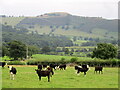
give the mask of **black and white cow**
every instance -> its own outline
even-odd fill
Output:
[[[38,69],[42,70],[42,65],[39,64],[38,67]]]
[[[96,74],[98,70],[100,75],[100,71],[102,75],[103,73],[102,69],[103,71],[103,67],[101,66],[95,66],[94,74],[96,71]]]
[[[61,64],[63,65],[59,65],[59,69],[62,70],[64,70],[62,69],[66,70],[66,64]]]
[[[83,65],[81,66],[75,66],[75,70],[77,70],[77,74],[81,73],[79,72],[84,72],[84,75],[86,75],[86,73],[89,69],[89,65]]]
[[[59,65],[57,64],[50,64],[50,66],[52,69],[53,67],[55,71],[57,69]]]
[[[0,62],[0,67],[1,65],[3,69],[6,64],[5,62]]]
[[[15,76],[17,72],[16,68],[15,68],[12,66],[8,66],[10,73],[10,79],[14,80],[15,78]]]

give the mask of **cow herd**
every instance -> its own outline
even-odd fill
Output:
[[[60,64],[62,65],[54,64],[46,65],[42,64],[44,65],[39,64],[38,66],[37,64],[37,69],[35,69],[35,71],[37,74],[39,78],[40,81],[41,79],[41,77],[48,77],[48,82],[50,82],[50,76],[51,78],[53,74],[54,76],[54,71],[57,70],[66,70],[67,65],[65,64]],[[74,66],[74,68],[77,72],[77,74],[81,74],[79,73],[83,72],[85,77],[88,70],[90,70],[89,65],[86,65],[84,64],[80,66],[78,65]],[[13,81],[15,78],[15,76],[17,72],[17,69],[16,68],[12,66],[8,66],[10,74],[10,77]],[[102,75],[103,73],[102,69],[103,71],[103,67],[101,66],[95,66],[94,73],[96,72],[96,74],[98,70],[100,75],[100,71]],[[4,69],[4,67],[6,64],[2,62],[0,62],[0,67],[1,65]]]

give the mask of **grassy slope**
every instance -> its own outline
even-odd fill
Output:
[[[68,67],[66,71],[61,71],[59,70],[55,71],[55,75],[51,78],[51,82],[47,82],[47,78],[43,76],[41,81],[38,80],[38,77],[35,71],[35,70],[37,67],[38,66],[28,67],[20,67],[14,66],[17,68],[18,72],[16,76],[16,80],[10,80],[9,75],[9,71],[7,67],[6,66],[3,70],[2,76],[3,80],[2,85],[3,88],[117,88],[118,86],[118,69],[116,68],[104,68],[104,74],[94,74],[94,68],[91,68],[89,72],[88,70],[86,77],[83,76],[83,72],[81,75],[76,75],[73,67]]]
[[[2,18],[2,24],[6,24],[4,23],[7,22],[7,25],[15,26],[16,25],[22,20],[26,17],[4,17],[6,18]]]
[[[107,35],[108,37],[107,38],[111,37],[111,36],[117,38],[117,32],[108,32],[108,31],[104,29],[100,29],[96,28],[92,30],[91,29],[92,33],[88,33],[83,31],[70,28],[68,29],[70,30],[64,30],[60,28],[62,27],[60,27],[53,32],[53,33],[57,35],[60,35],[61,33],[61,35],[74,36],[91,37],[94,38],[100,37],[98,38],[105,38],[107,37],[104,37],[106,32],[109,33]],[[2,18],[2,24],[6,24],[4,23],[7,22],[7,25],[15,26],[16,25],[26,17],[4,17],[6,18]],[[35,28],[27,28],[31,31],[38,31],[38,33],[42,34],[45,33],[47,34],[52,30],[48,27],[50,26],[45,26],[42,28],[39,27],[41,26],[36,24],[34,27]]]

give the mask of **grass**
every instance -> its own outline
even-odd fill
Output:
[[[9,71],[7,67],[1,70],[3,71],[2,76],[2,88],[118,88],[118,68],[109,68],[105,67],[104,69],[104,73],[102,74],[94,74],[94,69],[92,66],[89,72],[88,70],[86,77],[85,78],[82,72],[80,75],[76,75],[73,67],[67,67],[67,70],[65,71],[56,70],[54,75],[51,79],[51,82],[47,82],[47,77],[42,77],[42,80],[40,81],[39,82],[38,77],[35,71],[35,69],[38,67],[36,66],[27,67],[25,66],[20,67],[18,66],[13,66],[17,68],[18,72],[15,80],[10,80],[9,75]]]
[[[76,58],[74,57],[76,56],[66,56],[52,55],[48,55],[40,54],[36,54],[32,56],[34,57],[30,60],[44,61],[50,61],[48,62],[54,61],[58,61],[62,59],[60,58],[65,58],[65,61],[70,61],[72,57],[73,58]],[[78,61],[81,60],[79,61],[90,60],[94,60],[91,58],[87,57],[75,57],[78,59]]]

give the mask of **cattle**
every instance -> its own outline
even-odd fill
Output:
[[[84,72],[84,75],[86,75],[86,73],[89,69],[89,66],[87,65],[84,65],[80,66],[75,66],[75,70],[77,70],[77,74],[81,73],[79,72]]]
[[[50,77],[52,73],[53,76],[54,73],[52,68],[51,67],[47,67],[47,70],[45,70],[35,69],[35,70],[39,77],[39,80],[41,80],[41,77],[46,77],[47,75],[48,79],[48,82],[50,82]]]
[[[38,67],[38,69],[42,70],[42,65],[39,64]]]
[[[60,70],[64,70],[62,69],[66,70],[66,64],[61,64],[63,65],[59,65]]]
[[[5,62],[0,62],[0,67],[1,65],[3,69],[6,64]]]
[[[100,71],[102,75],[103,73],[102,69],[103,71],[103,67],[101,66],[95,66],[94,74],[96,71],[96,74],[98,70],[100,75]]]
[[[16,68],[15,68],[12,66],[8,66],[8,67],[10,71],[10,79],[14,80],[15,78],[15,76],[17,72]]]
[[[53,67],[55,71],[56,69],[59,65],[55,64],[54,64],[50,64],[50,66],[52,69]]]

